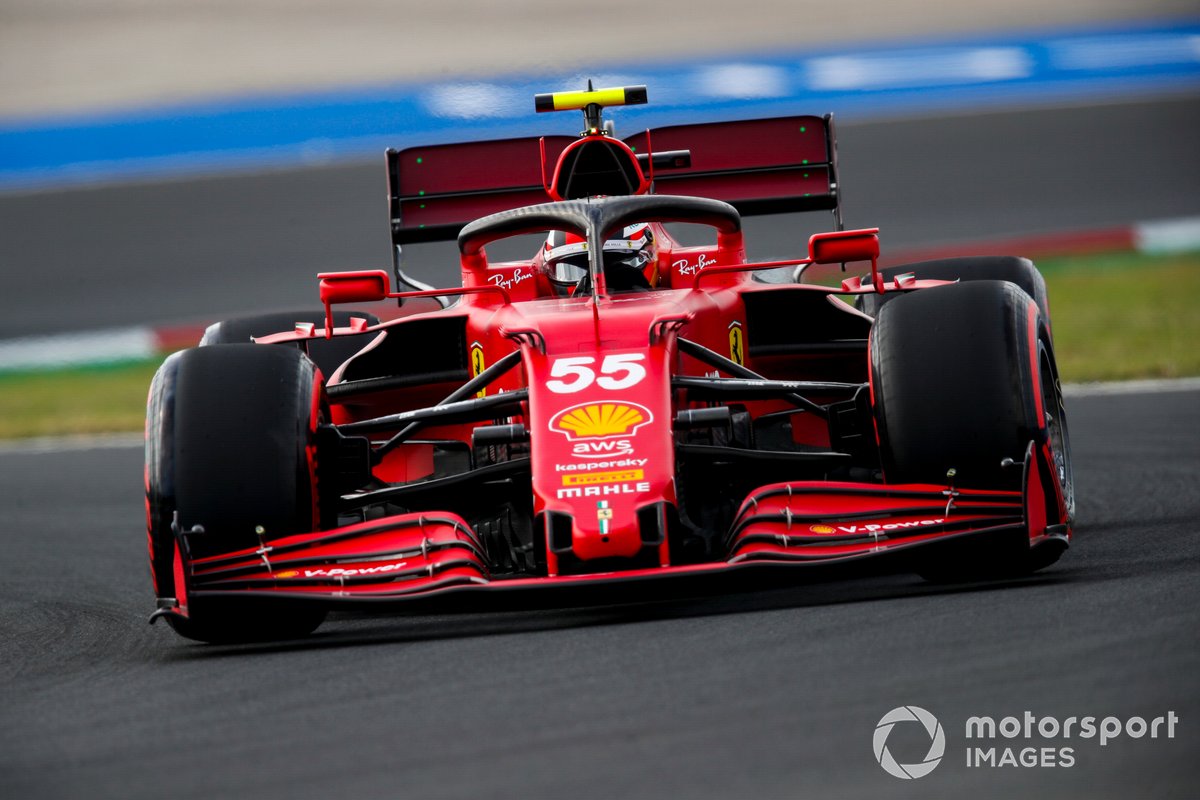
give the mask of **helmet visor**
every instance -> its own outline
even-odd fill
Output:
[[[583,252],[561,258],[551,265],[550,278],[554,283],[567,287],[574,287],[588,272],[589,253]],[[619,251],[606,251],[602,254],[606,273],[613,268],[641,269],[647,261],[646,254],[637,252]]]
[[[574,287],[588,272],[588,263],[589,253],[581,252],[558,259],[551,265],[550,276],[551,281],[563,287]]]

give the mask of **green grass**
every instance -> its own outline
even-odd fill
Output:
[[[1194,376],[1200,373],[1200,253],[1160,256],[1142,256],[1124,253],[1045,260],[1038,264],[1046,278],[1054,330],[1056,354],[1064,381],[1097,381]]]
[[[160,360],[52,371],[0,373],[0,439],[46,435],[85,434],[140,430],[144,424],[146,398],[151,379]]]
[[[1119,253],[1042,260],[1039,265],[1047,280],[1058,360],[1063,379],[1069,382],[1191,376],[1200,375],[1200,253],[1160,256]],[[146,392],[159,360],[141,362],[53,371],[0,373],[0,438],[133,431],[143,428]]]

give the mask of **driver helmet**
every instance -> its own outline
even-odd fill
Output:
[[[658,257],[657,246],[650,224],[638,223],[624,228],[619,237],[606,240],[603,247],[605,279],[611,292],[646,291],[656,287],[658,282]],[[588,274],[588,245],[586,239],[576,234],[560,231],[550,231],[542,250],[542,268],[558,295],[570,295]]]

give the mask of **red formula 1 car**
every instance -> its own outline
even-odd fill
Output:
[[[149,550],[160,616],[184,636],[210,641],[284,637],[310,633],[336,604],[395,603],[429,595],[604,584],[877,558],[940,580],[1027,572],[1056,561],[1069,542],[1074,503],[1067,433],[1044,284],[1033,264],[1021,258],[957,258],[880,270],[876,230],[841,230],[832,119],[808,116],[667,127],[617,139],[601,108],[646,100],[644,87],[587,91],[537,96],[538,110],[584,110],[583,135],[490,141],[387,152],[397,283],[414,288],[399,265],[401,244],[458,237],[462,287],[392,292],[387,272],[374,270],[319,275],[323,313],[233,320],[212,325],[199,346],[169,357],[152,382],[147,415],[146,478]],[[780,262],[746,263],[741,213],[832,209],[837,230],[812,236],[805,257]],[[548,237],[529,260],[493,264],[484,249],[499,239],[533,233]],[[806,283],[810,266],[861,262],[862,274],[834,287]],[[332,307],[388,299],[403,303],[394,320]],[[707,245],[682,246],[666,225],[683,222],[708,227]]]

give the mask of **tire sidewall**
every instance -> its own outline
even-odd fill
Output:
[[[323,375],[313,362],[296,349],[249,344],[218,344],[183,351],[170,357],[155,375],[149,396],[147,420],[146,475],[148,542],[156,596],[174,598],[187,609],[187,618],[172,615],[166,619],[183,636],[204,641],[239,641],[286,637],[311,632],[325,615],[321,610],[252,599],[188,601],[188,587],[177,585],[175,563],[178,541],[170,526],[176,518],[184,531],[199,525],[205,531],[187,537],[186,560],[253,546],[259,541],[255,526],[265,527],[262,542],[319,528],[320,515],[316,477],[316,432],[323,406]]]
[[[1000,467],[1006,457],[1020,464],[1029,440],[1042,445],[1046,436],[1039,365],[1043,347],[1049,347],[1048,332],[1035,303],[1016,284],[994,281],[978,281],[923,290],[898,298],[882,307],[871,334],[870,353],[871,388],[883,470],[888,482],[946,483],[948,470],[955,469],[960,485],[993,489],[1012,488],[1020,483],[1020,470]]]

